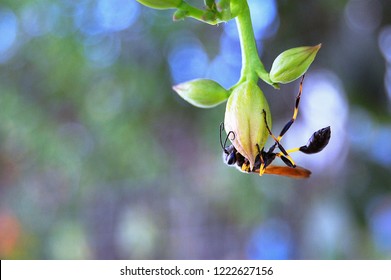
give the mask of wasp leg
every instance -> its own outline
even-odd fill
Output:
[[[259,162],[260,160],[259,175],[262,176],[264,174],[266,167],[265,161],[263,157],[263,152],[262,154],[263,149],[262,148],[262,152],[258,144],[256,144],[258,150]]]
[[[270,153],[274,151],[276,145],[278,146],[281,152],[276,154],[276,156],[280,157],[284,162],[286,164],[291,167],[296,167],[296,166],[293,160],[288,153],[293,152],[294,152],[300,149],[299,148],[291,149],[287,151],[286,151],[280,143],[281,140],[284,135],[289,129],[295,121],[297,117],[299,105],[303,87],[303,83],[305,75],[303,75],[300,82],[299,90],[298,94],[296,98],[294,110],[293,115],[290,121],[286,124],[285,125],[281,131],[278,137],[275,137],[271,131],[267,123],[266,118],[266,112],[264,111],[263,110],[264,114],[266,127],[268,131],[271,136],[275,141],[275,143],[269,150]]]
[[[245,161],[241,167],[241,170],[244,172],[248,173],[252,170],[250,170],[250,165],[248,161],[246,163]]]
[[[289,166],[294,168],[296,165],[294,161],[285,149],[280,143],[279,139],[272,133],[268,125],[266,117],[266,112],[267,111],[263,110],[265,120],[265,124],[270,136],[274,139],[275,143],[268,152],[268,153],[272,153],[276,145],[277,145],[281,152],[275,155],[278,156]]]
[[[294,110],[293,115],[291,119],[283,128],[280,133],[278,137],[277,136],[278,141],[280,141],[284,135],[289,129],[296,119],[298,114],[298,109],[302,92],[303,84],[304,79],[305,75],[303,75],[300,82],[299,90],[298,94],[296,98]]]

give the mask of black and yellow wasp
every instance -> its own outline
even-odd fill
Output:
[[[293,115],[291,119],[282,129],[278,137],[274,136],[269,127],[266,120],[266,111],[261,112],[264,114],[266,126],[270,136],[274,139],[274,143],[267,151],[257,145],[258,154],[255,160],[254,167],[250,169],[249,161],[243,155],[239,153],[233,145],[226,146],[228,138],[232,140],[236,137],[233,131],[229,131],[223,144],[222,139],[222,132],[224,129],[224,123],[221,123],[220,128],[220,143],[223,150],[223,158],[225,163],[230,166],[235,166],[241,171],[246,173],[271,174],[291,177],[296,178],[308,178],[312,171],[296,165],[289,154],[298,151],[308,154],[313,154],[321,151],[328,145],[331,135],[331,131],[330,126],[320,129],[312,134],[306,145],[305,145],[287,150],[281,145],[280,141],[284,135],[289,129],[296,119],[301,96],[304,77],[303,75],[300,84],[299,94],[297,95]],[[287,166],[280,166],[271,164],[278,156]],[[280,152],[274,152],[277,147]]]

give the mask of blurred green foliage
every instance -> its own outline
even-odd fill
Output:
[[[5,259],[208,259],[282,258],[293,259],[382,259],[391,257],[391,125],[390,121],[391,83],[391,2],[386,0],[282,1],[267,1],[278,12],[258,42],[263,61],[267,67],[281,51],[294,46],[323,44],[304,86],[303,102],[296,126],[309,125],[328,102],[305,103],[324,81],[333,81],[329,101],[343,109],[327,111],[323,120],[332,126],[332,141],[321,155],[295,161],[313,171],[312,177],[305,181],[267,176],[246,175],[223,165],[218,137],[218,128],[224,113],[224,105],[208,110],[192,108],[170,89],[175,82],[175,49],[181,41],[189,38],[201,46],[209,63],[222,52],[226,26],[209,26],[190,19],[173,23],[170,11],[155,11],[128,0],[73,1],[67,0],[0,1],[0,106],[0,258]],[[268,85],[261,84],[272,106],[275,134],[291,116],[297,85],[283,86],[278,93]],[[308,138],[309,133],[294,128],[283,138],[301,146],[300,137]],[[184,62],[183,72],[199,69],[197,65]],[[316,115],[307,116],[311,104]],[[333,99],[332,91],[341,99]],[[229,61],[237,66],[241,61]]]

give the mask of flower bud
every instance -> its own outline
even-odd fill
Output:
[[[188,15],[188,11],[183,10],[179,9],[178,10],[177,9],[173,15],[173,20],[176,21],[182,20],[186,18]]]
[[[204,79],[197,79],[191,81],[185,82],[175,86],[173,88],[181,97],[191,104],[197,107],[206,108],[210,108],[216,106],[221,103],[225,101],[229,97],[229,92],[216,82],[212,80]]]
[[[272,124],[270,110],[266,99],[263,93],[256,83],[251,81],[247,81],[237,86],[228,99],[226,108],[224,124],[227,134],[232,130],[235,136],[231,138],[231,142],[239,153],[249,160],[251,169],[253,168],[255,159],[259,152],[257,144],[261,150],[264,146],[269,134],[265,122],[265,113],[267,122],[270,129]]]
[[[140,3],[151,8],[158,9],[171,9],[176,8],[184,1],[182,0],[136,0]]]
[[[209,8],[212,8],[216,5],[215,0],[204,0],[205,5]]]
[[[243,9],[244,6],[243,1],[239,1],[235,0],[236,1],[228,0],[220,0],[216,5],[217,9],[220,13],[220,19],[224,21],[228,21],[240,14]]]
[[[319,45],[313,46],[299,47],[290,49],[283,52],[275,59],[272,65],[271,70],[269,75],[272,82],[277,83],[288,83],[294,81],[305,73],[313,61],[317,53],[321,46],[321,44],[317,44]]]

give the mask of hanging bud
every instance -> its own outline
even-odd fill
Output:
[[[177,9],[173,15],[173,20],[176,21],[182,20],[186,18],[188,15],[188,11],[183,10],[179,9],[178,10]]]
[[[285,84],[294,81],[305,73],[313,61],[317,53],[321,46],[321,44],[317,44],[319,45],[313,46],[299,47],[290,49],[285,51],[278,56],[274,61],[272,65],[271,70],[269,75],[272,82]]]
[[[197,79],[191,81],[185,82],[175,86],[173,88],[181,97],[191,104],[197,107],[205,108],[209,108],[214,107],[228,99],[229,92],[216,82],[212,80],[204,79]]]
[[[216,5],[216,7],[220,14],[220,19],[224,21],[228,21],[232,19],[238,15],[242,11],[244,6],[243,1],[239,1],[235,0],[236,1],[228,0],[220,0]]]
[[[211,9],[215,7],[216,3],[215,4],[215,0],[204,0],[205,5],[209,8]]]
[[[148,7],[156,9],[170,9],[177,8],[181,3],[182,5],[183,0],[136,0],[140,3]]]
[[[227,134],[231,131],[234,133],[231,141],[238,152],[250,161],[250,169],[253,168],[256,156],[259,154],[257,144],[261,150],[264,146],[269,134],[266,127],[265,118],[265,113],[267,123],[270,129],[272,124],[270,110],[266,99],[263,93],[256,83],[251,81],[247,81],[239,85],[234,89],[227,102],[224,123]]]

